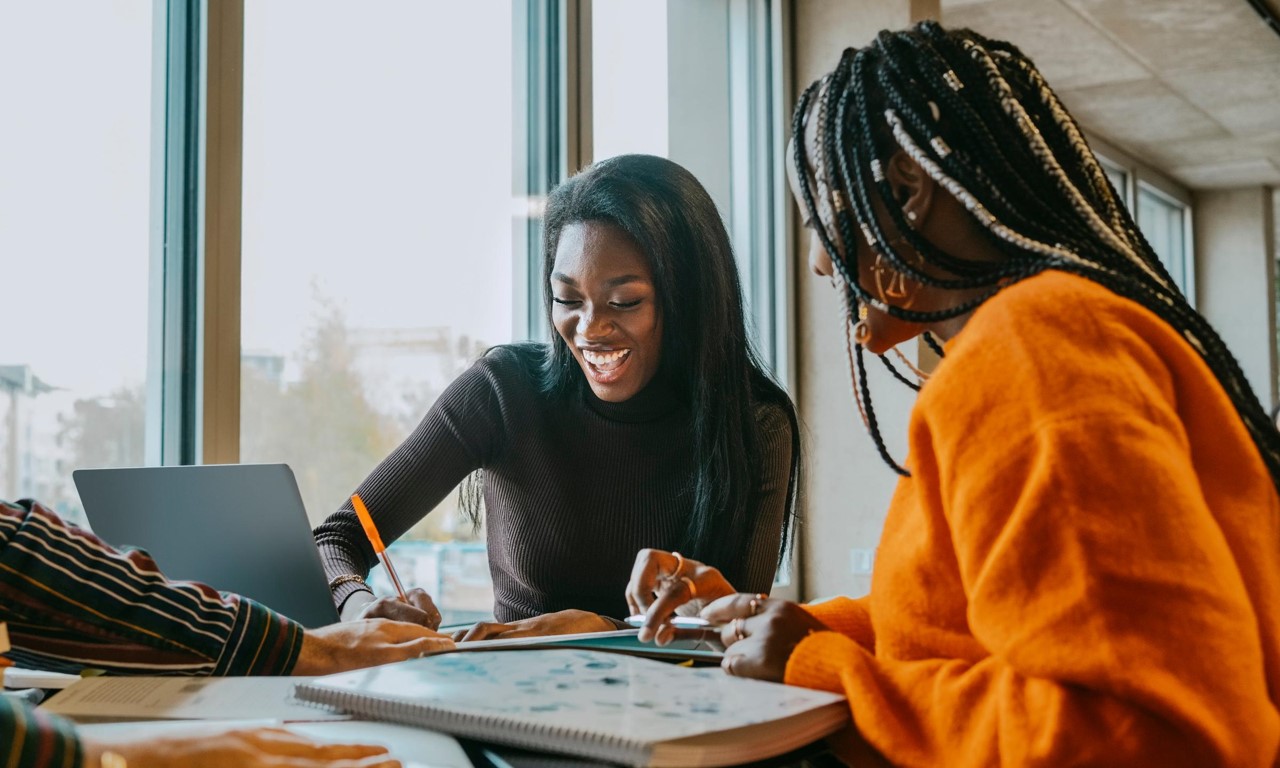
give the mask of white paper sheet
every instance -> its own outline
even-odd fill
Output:
[[[115,720],[197,720],[268,719],[282,721],[305,721],[343,719],[338,713],[299,702],[293,696],[294,685],[311,678],[280,677],[209,678],[205,677],[99,677],[85,679],[51,698],[43,707],[47,711],[84,722]]]

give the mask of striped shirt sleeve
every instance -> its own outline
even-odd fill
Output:
[[[283,675],[292,671],[302,644],[303,630],[298,624],[246,598],[192,582],[168,581],[144,550],[116,550],[87,531],[69,525],[36,502],[22,501],[15,504],[0,502],[0,621],[7,621],[13,649],[8,656],[20,665],[73,672],[88,666],[119,674],[175,675]]]
[[[82,747],[70,722],[36,709],[12,697],[0,696],[0,764],[7,768],[79,768],[83,762]]]

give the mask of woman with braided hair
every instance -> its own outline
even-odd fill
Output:
[[[854,726],[837,743],[843,757],[871,747],[891,763],[905,765],[1276,765],[1280,730],[1280,504],[1280,436],[1220,338],[1178,291],[1126,212],[1070,116],[1029,59],[1010,44],[926,23],[845,52],[837,68],[803,93],[795,112],[792,186],[812,234],[810,262],[857,310],[851,345],[859,407],[881,453],[901,477],[887,514],[869,596],[804,606],[737,592],[715,569],[659,552],[641,553],[627,592],[633,608],[650,616],[640,635],[666,641],[687,632],[665,623],[675,607],[695,595],[706,618],[721,624],[727,672],[840,692],[848,696]],[[898,375],[918,387],[905,458],[890,457],[878,432],[863,360],[922,334],[945,355],[927,382],[909,368]]]

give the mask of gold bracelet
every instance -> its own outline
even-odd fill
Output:
[[[121,754],[108,750],[101,753],[99,764],[101,768],[128,768],[127,760]]]
[[[334,578],[329,583],[329,588],[331,592],[343,584],[352,583],[358,583],[367,590],[368,586],[363,577],[353,574],[346,574]]]

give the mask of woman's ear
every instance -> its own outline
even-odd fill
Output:
[[[919,226],[927,217],[932,206],[936,183],[912,157],[899,148],[890,158],[887,165],[886,178],[892,188],[894,197],[906,218],[914,225]]]

